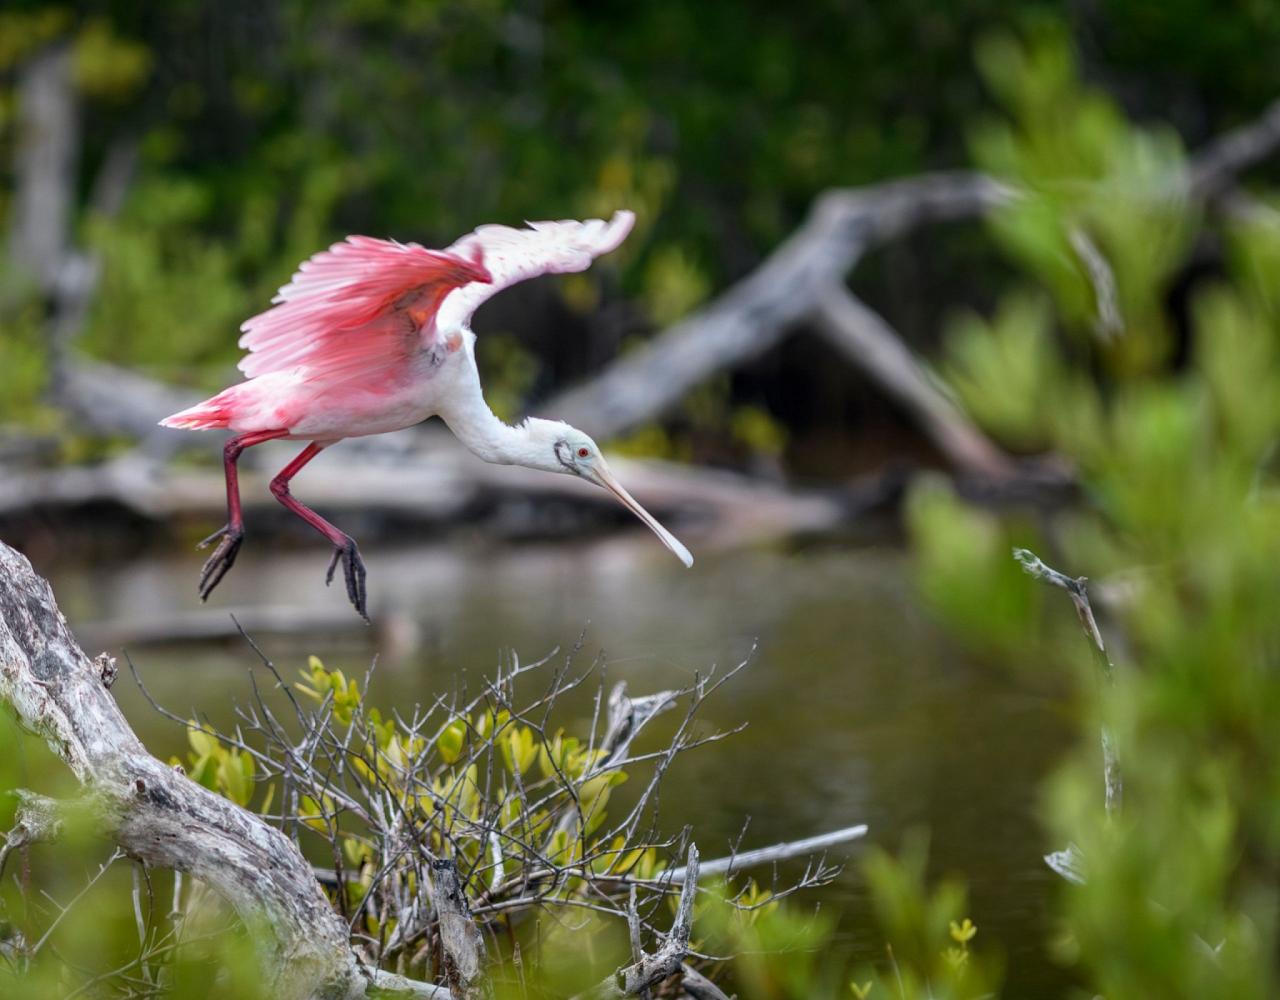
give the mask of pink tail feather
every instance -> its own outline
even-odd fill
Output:
[[[231,417],[231,410],[224,397],[225,392],[189,408],[169,416],[160,421],[161,426],[179,429],[212,429],[228,427]]]

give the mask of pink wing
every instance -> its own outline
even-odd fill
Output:
[[[452,244],[445,252],[471,260],[482,260],[492,280],[484,285],[473,284],[451,292],[440,306],[437,323],[441,329],[450,330],[468,325],[473,312],[485,301],[503,288],[542,274],[585,271],[595,258],[616,249],[630,232],[634,222],[634,213],[619,210],[608,223],[601,220],[545,222],[528,223],[528,229],[516,229],[499,225],[485,225]]]
[[[360,236],[351,236],[303,262],[289,283],[273,298],[273,307],[243,323],[240,346],[249,350],[238,366],[249,378],[276,371],[295,371],[309,380],[333,381],[402,364],[421,343],[422,335],[435,328],[431,321],[444,297],[465,284],[492,280],[481,258],[428,250],[420,246]]]

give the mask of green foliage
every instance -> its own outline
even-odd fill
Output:
[[[799,1000],[806,997],[835,997],[843,987],[839,972],[843,963],[833,949],[834,918],[776,900],[770,892],[749,881],[738,890],[723,883],[712,883],[695,910],[694,931],[705,938],[694,946],[714,954],[733,955],[732,970],[734,982],[739,985],[743,996],[755,1000]]]
[[[1011,398],[973,410],[999,437],[1052,450],[1074,466],[1089,503],[1060,520],[1052,562],[1071,573],[1130,570],[1127,599],[1109,612],[1124,639],[1115,687],[1099,686],[1082,636],[1049,660],[1074,666],[1081,720],[1080,748],[1052,780],[1045,803],[1053,843],[1078,845],[1085,883],[1063,886],[1058,954],[1095,992],[1105,996],[1264,997],[1276,994],[1280,844],[1280,753],[1273,735],[1280,699],[1274,652],[1280,645],[1280,519],[1274,457],[1280,426],[1280,303],[1276,294],[1277,226],[1265,209],[1243,220],[1195,218],[1179,195],[1186,173],[1177,145],[1161,130],[1132,128],[1106,99],[1081,88],[1060,37],[1020,45],[1005,38],[987,43],[980,56],[992,86],[1011,107],[1011,122],[985,126],[974,146],[983,165],[1035,193],[999,218],[995,231],[1031,280],[1049,290],[1057,307],[1057,331],[1023,294],[1005,301],[990,324],[971,319],[953,335],[951,375],[965,400],[1006,391]],[[935,608],[961,629],[1018,657],[1001,597],[1011,530],[927,486],[913,498],[911,520],[923,585]],[[1222,276],[1193,285],[1188,313],[1171,322],[1167,291],[1194,238],[1212,225],[1227,250]],[[1093,323],[1096,288],[1069,243],[1073,226],[1086,230],[1114,271],[1122,326],[1107,338]],[[1099,717],[1109,721],[1125,785],[1122,811],[1106,815],[1097,750]],[[1175,329],[1188,340],[1181,365]],[[1064,596],[1054,615],[1072,618]],[[971,594],[976,580],[991,604]]]
[[[90,97],[118,102],[131,97],[146,80],[152,65],[152,55],[145,45],[116,35],[112,25],[106,20],[95,19],[85,23],[75,37],[72,49],[73,77],[80,91]]]
[[[1098,353],[1112,368],[1142,372],[1165,361],[1169,347],[1162,298],[1167,280],[1185,252],[1192,229],[1185,198],[1186,174],[1179,141],[1173,130],[1132,128],[1108,96],[1079,84],[1070,42],[1058,28],[1040,30],[1025,48],[1009,35],[991,35],[978,48],[978,62],[991,89],[1008,110],[1008,118],[990,118],[974,130],[972,145],[977,165],[1016,185],[1020,194],[992,216],[991,230],[1014,258],[1049,289],[1068,328],[1087,338],[1098,323],[1101,294],[1093,282],[1081,239],[1099,250],[1113,273],[1115,306],[1124,332]]]
[[[4,344],[3,358],[0,362],[0,424],[23,420],[36,427],[46,426],[54,421],[54,415],[41,406],[41,395],[45,389],[48,373],[43,331],[36,303],[29,303],[18,315],[9,317],[0,335]]]
[[[513,335],[491,332],[477,339],[477,362],[485,374],[485,397],[488,404],[499,417],[509,422],[517,421],[523,414],[526,401],[539,373],[539,362]]]
[[[944,880],[931,889],[926,882],[927,838],[918,833],[908,837],[897,859],[881,849],[874,849],[863,866],[887,942],[888,968],[862,970],[850,983],[850,992],[859,997],[928,998],[976,998],[992,995],[1000,977],[992,959],[978,956],[970,945],[978,931],[967,913],[966,891],[962,883],[953,879]]]
[[[0,70],[9,70],[43,46],[58,39],[66,32],[70,19],[69,12],[64,8],[46,5],[32,11],[10,10],[0,12]]]
[[[1050,394],[1061,380],[1059,351],[1053,339],[1051,308],[1043,297],[1015,294],[1003,300],[991,323],[973,312],[954,322],[947,339],[948,363],[944,371],[948,382],[959,396],[968,412],[1016,448],[1034,450],[1044,447],[1050,436],[1055,402]]]
[[[1026,543],[1026,532],[990,513],[965,505],[942,481],[932,480],[919,484],[910,494],[906,516],[915,542],[916,574],[923,594],[929,604],[973,644],[1013,653],[1026,647],[1041,599],[1040,590],[1005,557],[1013,545]]]
[[[251,753],[228,747],[193,719],[188,725],[187,736],[192,749],[188,756],[187,774],[196,782],[211,790],[223,795],[240,806],[248,806],[256,790],[255,783],[256,763]],[[270,807],[274,794],[274,786],[268,785],[259,808],[263,813]],[[176,766],[183,766],[175,757],[171,762]]]
[[[807,912],[793,900],[780,899],[750,880],[736,890],[722,883],[709,885],[696,910],[694,926],[702,938],[693,945],[697,950],[733,956],[728,967],[732,982],[746,1000],[808,1000],[812,998],[854,998],[858,1000],[976,1000],[994,995],[1001,973],[998,961],[973,946],[978,930],[967,912],[967,893],[961,881],[948,878],[930,889],[926,877],[928,838],[918,832],[908,837],[898,858],[876,847],[861,865],[885,944],[883,962],[851,965],[847,949],[835,939],[835,920],[828,914]]]

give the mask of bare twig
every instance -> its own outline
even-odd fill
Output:
[[[774,863],[798,857],[817,854],[829,848],[859,839],[866,835],[868,828],[864,823],[854,826],[799,840],[781,843],[716,859],[703,863],[699,870],[702,877],[722,874],[728,876],[745,868]],[[664,877],[675,883],[682,883],[691,875],[687,867],[679,867],[664,873]]]
[[[1213,199],[1233,187],[1239,174],[1272,155],[1280,146],[1280,99],[1272,103],[1259,117],[1218,137],[1206,145],[1192,161],[1191,182],[1193,191],[1202,198]]]
[[[1084,266],[1094,292],[1095,300],[1094,333],[1103,341],[1113,340],[1124,332],[1124,323],[1120,311],[1115,275],[1105,256],[1085,230],[1079,227],[1072,227],[1068,233],[1068,240]]]
[[[686,963],[682,965],[681,970],[682,975],[681,984],[686,993],[695,1000],[731,1000],[717,985]]]
[[[1063,589],[1068,593],[1088,642],[1101,678],[1107,687],[1114,682],[1114,668],[1106,651],[1105,645],[1090,604],[1085,577],[1073,578],[1050,567],[1028,549],[1014,548],[1013,556],[1029,575]],[[1122,793],[1122,780],[1119,762],[1110,728],[1104,723],[1101,728],[1101,742],[1104,764],[1105,806],[1108,816],[1116,815],[1121,807]]]

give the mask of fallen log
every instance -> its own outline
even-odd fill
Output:
[[[589,427],[597,437],[609,438],[666,414],[688,391],[715,372],[742,364],[766,352],[809,316],[820,296],[833,284],[840,283],[868,250],[925,224],[979,216],[1012,197],[1011,190],[982,174],[960,171],[925,175],[857,189],[828,191],[819,198],[804,225],[778,247],[758,268],[703,309],[699,309],[641,347],[619,358],[599,375],[537,407],[540,413],[552,414],[575,425]]]
[[[842,283],[833,285],[820,294],[813,317],[819,332],[856,366],[865,372],[914,418],[916,423],[957,470],[968,475],[997,480],[1011,479],[1016,473],[1016,463],[981,431],[942,386],[923,361],[914,354],[883,318],[851,294]]]
[[[485,464],[433,435],[434,441],[386,456],[354,449],[324,454],[297,479],[297,494],[317,508],[340,516],[343,511],[373,511],[425,525],[445,525],[476,517],[478,512],[504,505],[565,503],[581,509],[585,514],[613,518],[616,504],[603,492],[577,479]],[[797,533],[829,530],[846,520],[849,504],[839,494],[801,491],[725,471],[699,469],[656,461],[617,459],[611,463],[631,493],[660,516],[698,526],[699,543],[713,546]],[[0,474],[0,519],[111,503],[133,514],[155,521],[186,517],[219,523],[225,516],[222,473],[215,469],[166,466],[137,451],[97,465],[34,470],[14,468]],[[280,509],[266,486],[269,476],[248,468],[242,474],[242,495],[247,515]],[[257,467],[273,470],[287,462],[291,449],[262,446]]]

